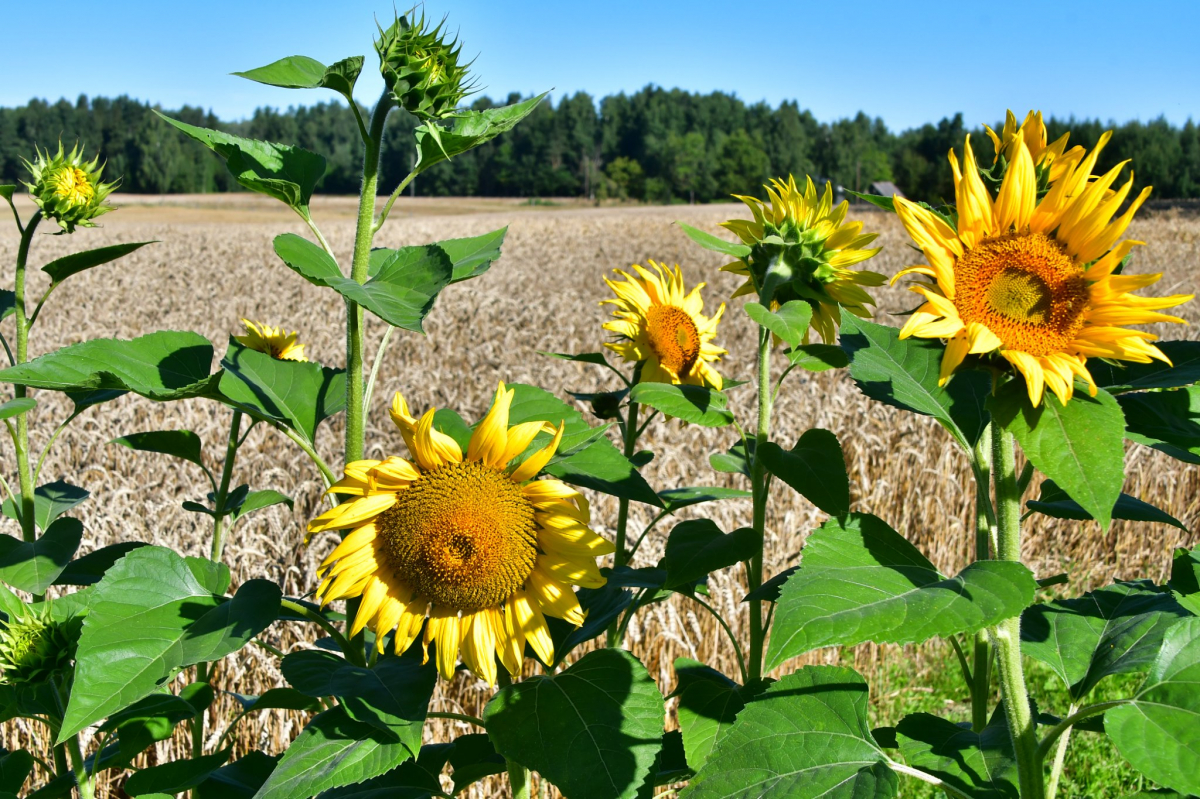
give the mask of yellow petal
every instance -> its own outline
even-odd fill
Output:
[[[579,603],[572,589],[536,567],[530,575],[528,592],[540,606],[544,613],[564,620],[578,627],[586,620],[586,616]]]
[[[308,526],[308,533],[315,533],[333,529],[356,527],[373,518],[394,505],[396,500],[395,494],[389,492],[359,498],[337,506],[313,519]]]
[[[467,460],[480,461],[485,465],[495,468],[503,467],[507,462],[504,457],[508,444],[508,423],[510,406],[515,392],[507,391],[503,382],[500,382],[491,407],[476,428],[469,442]]]
[[[512,472],[511,479],[518,483],[533,479],[550,460],[556,451],[563,435],[565,428],[565,422],[560,424],[551,443],[538,452],[532,455]]]
[[[997,233],[1005,233],[1013,229],[1021,232],[1028,226],[1036,204],[1036,170],[1028,149],[1022,139],[1017,139],[1014,156],[1010,163],[995,204],[995,214],[998,225]]]

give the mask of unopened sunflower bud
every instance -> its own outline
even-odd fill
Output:
[[[94,218],[114,209],[103,202],[117,186],[117,182],[103,183],[100,179],[104,168],[98,157],[86,162],[78,146],[65,155],[60,142],[57,154],[51,157],[48,150],[44,153],[38,150],[36,161],[24,163],[31,174],[32,181],[25,184],[44,217],[54,220],[67,233],[73,232],[75,227],[94,227]]]
[[[39,606],[25,606],[23,610],[11,614],[7,621],[0,621],[0,684],[12,684],[36,682],[43,680],[53,672],[69,666],[74,648],[69,637],[61,626],[51,619],[43,604]]]
[[[454,114],[464,98],[473,93],[476,87],[467,80],[469,64],[460,64],[461,46],[457,39],[449,40],[443,29],[445,20],[430,30],[423,15],[418,19],[411,20],[406,16],[400,16],[386,31],[381,28],[376,47],[380,60],[380,69],[392,97],[401,107],[422,121],[442,119]]]

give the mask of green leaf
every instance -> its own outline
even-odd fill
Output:
[[[98,582],[113,565],[132,550],[147,546],[144,542],[122,542],[101,548],[70,562],[55,580],[54,585],[91,585]]]
[[[446,764],[447,758],[454,751],[457,741],[449,743],[427,745],[421,748],[415,760],[409,760],[379,776],[351,785],[340,786],[320,794],[319,799],[427,799],[444,796],[439,777]]]
[[[0,289],[0,321],[15,313],[16,309],[15,293],[12,290]]]
[[[231,571],[227,565],[204,558],[186,556],[184,560],[185,564],[202,587],[212,594],[222,595],[227,591],[231,583]]]
[[[678,717],[687,763],[695,772],[701,769],[708,759],[715,745],[734,722],[736,717],[746,707],[740,692],[740,686],[732,686],[709,680],[697,680],[686,687],[679,696]]]
[[[705,249],[721,253],[734,258],[743,259],[748,258],[751,252],[751,247],[740,242],[732,242],[728,241],[679,221],[674,224],[679,226],[688,237]]]
[[[896,731],[903,757],[908,764],[936,777],[974,799],[1019,799],[1015,758],[1012,741],[1003,710],[999,708],[982,732],[978,733],[947,720],[925,713],[907,715],[897,726]]]
[[[725,535],[715,523],[707,519],[682,521],[673,528],[668,538],[664,555],[658,567],[666,570],[668,576],[663,587],[676,588],[693,583],[713,572],[751,559],[757,551],[758,543],[757,536],[751,528],[741,528]]]
[[[132,450],[170,455],[203,467],[201,452],[202,443],[198,435],[188,430],[165,430],[130,434],[112,440],[108,443],[124,446]]]
[[[660,751],[663,722],[662,697],[646,670],[631,653],[616,649],[603,649],[586,654],[567,669],[551,676],[536,676],[499,690],[484,709],[483,718],[497,752],[538,772],[572,799],[633,799]]]
[[[497,753],[493,744],[486,734],[473,733],[458,736],[452,743],[448,760],[453,769],[453,784],[452,793],[456,795],[473,783],[488,776],[505,773],[506,765],[504,758]]]
[[[843,667],[807,666],[775,682],[742,710],[734,724],[721,736],[707,761],[682,795],[687,799],[713,799],[763,797],[821,797],[825,799],[889,799],[897,794],[897,776],[886,766],[886,758],[872,737],[867,718],[868,686],[855,671]]]
[[[7,201],[11,202],[17,187],[15,184],[0,184],[0,197],[3,197]]]
[[[292,741],[272,773],[255,795],[255,799],[293,799],[297,797],[310,797],[329,789],[361,782],[385,773],[415,756],[414,751],[408,744],[372,725],[354,720],[343,706],[337,706],[314,717],[296,739]]]
[[[1155,360],[1145,364],[1124,361],[1108,363],[1098,358],[1089,360],[1087,367],[1098,386],[1114,394],[1132,391],[1189,386],[1200,381],[1200,341],[1164,341],[1155,344],[1170,360],[1170,364]]]
[[[222,364],[221,391],[227,398],[256,416],[284,423],[311,443],[315,441],[316,431],[321,422],[341,412],[345,402],[345,372],[315,363],[279,360],[245,347],[232,338]]]
[[[197,580],[185,559],[164,547],[142,547],[123,556],[94,588],[90,611],[85,619],[77,651],[75,681],[60,734],[61,740],[147,696],[184,667],[200,662],[211,662],[235,651],[268,626],[279,615],[280,589],[269,581],[256,579],[244,582],[232,601],[216,597]]]
[[[1116,400],[1101,389],[1094,399],[1078,393],[1064,406],[1050,395],[1036,408],[1030,406],[1024,384],[1013,380],[1001,389],[988,403],[1000,425],[1013,433],[1025,454],[1035,467],[1051,479],[1107,530],[1111,522],[1113,508],[1119,499],[1124,478],[1123,414]]]
[[[89,498],[90,493],[84,489],[61,480],[37,487],[34,491],[35,507],[34,519],[38,530],[47,530],[56,519]],[[0,507],[0,512],[14,520],[18,518],[15,505],[12,499],[7,499]],[[20,501],[21,495],[17,493],[17,501]]]
[[[60,283],[69,277],[83,271],[118,259],[154,242],[149,241],[113,245],[76,253],[51,261],[42,267],[42,271],[49,275],[53,283]]]
[[[1175,549],[1169,587],[1179,604],[1196,616],[1200,616],[1200,545],[1189,551],[1182,548]]]
[[[588,363],[593,365],[606,366],[610,366],[603,352],[591,352],[574,354],[570,353],[538,352],[539,354],[558,359],[567,361]]]
[[[337,92],[353,103],[353,89],[363,65],[363,56],[356,56],[342,60],[329,67],[314,59],[304,56],[289,56],[259,68],[231,74],[253,81],[282,88],[300,89],[327,88]]]
[[[33,770],[35,761],[29,752],[22,749],[10,752],[4,752],[0,759],[0,791],[6,791],[13,794],[18,793]]]
[[[332,288],[344,297],[359,304],[393,326],[416,332],[423,332],[423,319],[431,310],[437,294],[450,283],[453,275],[453,266],[447,253],[436,245],[413,246],[395,251],[381,263],[375,275],[362,285],[342,274],[330,256],[317,245],[295,234],[284,234],[276,237],[274,244],[277,255],[292,269],[316,285]]]
[[[125,783],[124,790],[133,797],[161,794],[170,796],[196,786],[205,780],[229,759],[233,748],[228,748],[216,753],[162,764],[143,769],[131,775]]]
[[[104,732],[114,730],[134,722],[150,722],[161,729],[162,733],[154,740],[161,740],[170,735],[174,725],[182,721],[195,717],[197,710],[193,705],[180,696],[168,693],[162,693],[149,696],[112,715],[99,726],[99,731]]]
[[[747,314],[755,322],[765,328],[793,348],[798,347],[803,344],[812,316],[812,307],[807,301],[793,300],[782,305],[778,310],[773,312],[758,302],[747,302],[744,307]]]
[[[243,757],[216,770],[208,778],[193,789],[192,799],[251,799],[266,780],[276,765],[278,757],[267,755],[259,751],[251,751]]]
[[[1165,632],[1186,614],[1169,593],[1161,591],[1147,581],[1117,583],[1088,593],[1077,599],[1061,600],[1035,605],[1025,611],[1022,621],[1022,650],[1024,654],[1048,665],[1065,683],[1074,702],[1084,697],[1107,675],[1145,671],[1156,658]]]
[[[1195,766],[1200,760],[1200,658],[1200,619],[1190,618],[1179,622],[1166,633],[1160,651],[1146,680],[1130,704],[1108,710],[1104,716],[1105,729],[1122,755],[1144,774],[1158,784],[1185,793],[1200,794],[1200,771]]]
[[[575,485],[654,506],[661,506],[661,501],[633,464],[626,458],[606,439],[600,439],[582,450],[557,461],[552,462],[544,469],[545,473]]]
[[[427,246],[438,247],[446,253],[452,265],[452,274],[451,283],[456,283],[482,275],[501,257],[501,248],[508,229],[505,227],[477,237],[444,240]],[[371,251],[368,274],[372,276],[376,275],[388,260],[395,257],[399,250],[383,248],[376,248]]]
[[[97,390],[65,391],[66,396],[72,401],[74,408],[74,413],[79,414],[91,407],[111,401],[129,393],[123,390],[116,390],[102,389]]]
[[[767,601],[776,602],[786,582],[800,567],[790,567],[764,582],[759,588],[749,593],[743,598],[742,602],[761,601]]]
[[[788,350],[786,354],[791,364],[812,372],[818,372],[847,367],[851,361],[844,350],[840,346],[819,343],[801,345]]]
[[[37,406],[36,400],[28,397],[22,397],[10,400],[0,405],[0,420],[8,419],[16,417],[31,410]]]
[[[749,498],[752,494],[746,490],[718,487],[683,487],[659,491],[658,495],[662,502],[664,510],[673,513],[686,507],[698,504],[727,499],[736,499]]]
[[[418,155],[417,161],[413,171],[419,174],[433,165],[474,148],[511,129],[532,112],[548,93],[544,93],[525,101],[506,106],[479,111],[467,111],[456,114],[451,128],[443,128],[435,121],[429,121],[414,130]],[[437,131],[430,131],[431,126],[437,126]]]
[[[846,316],[843,320],[840,342],[850,359],[850,373],[862,393],[888,405],[935,418],[968,450],[978,441],[989,419],[983,403],[991,391],[991,378],[983,372],[967,371],[959,373],[944,387],[937,386],[944,346],[933,340],[912,338],[899,340],[897,329]]]
[[[7,535],[0,536],[0,580],[16,588],[37,595],[44,594],[49,586],[53,584],[70,562],[82,539],[84,525],[77,519],[68,517],[55,520],[42,535],[32,542],[24,542]]]
[[[1126,437],[1135,442],[1158,449],[1178,459],[1191,463],[1200,463],[1200,386],[1191,386],[1186,388],[1168,391],[1127,394],[1117,397],[1127,425]]]
[[[293,499],[275,490],[266,489],[264,490],[250,491],[246,495],[244,500],[231,512],[231,518],[234,522],[254,511],[280,504],[286,504],[289,508],[293,508]]]
[[[848,194],[865,201],[883,210],[895,213],[894,198],[881,195],[875,195],[853,191],[845,190]],[[921,203],[922,207],[926,204]]]
[[[248,139],[217,131],[194,126],[170,118],[155,110],[158,116],[191,138],[212,150],[224,160],[229,171],[243,187],[279,200],[290,206],[305,218],[309,216],[308,205],[317,183],[325,172],[326,162],[322,156],[297,147]]]
[[[1051,517],[1078,520],[1093,520],[1092,516],[1073,500],[1051,480],[1045,480],[1042,485],[1039,499],[1027,501],[1027,505],[1029,509]],[[1156,507],[1127,494],[1121,493],[1112,511],[1112,518],[1136,521],[1165,523],[1186,531],[1188,529],[1179,520]]]
[[[669,417],[706,427],[724,427],[734,422],[734,415],[727,409],[727,397],[719,391],[699,386],[651,382],[637,384],[631,389],[630,400],[656,409]]]
[[[807,538],[800,568],[784,585],[777,606],[766,660],[770,669],[790,658],[823,646],[856,644],[863,642],[912,643],[963,633],[972,633],[1018,614],[1032,602],[1037,583],[1027,568],[1016,562],[976,561],[952,578],[944,578],[912,544],[877,517],[866,514],[853,514],[828,520]]]
[[[792,450],[786,451],[773,442],[768,442],[761,447],[761,458],[770,472],[808,499],[822,511],[835,516],[849,512],[850,506],[849,480],[840,443],[832,432],[822,429],[811,429],[804,432]]]
[[[131,391],[153,400],[173,400],[201,396],[213,396],[219,376],[210,374],[213,352],[211,342],[196,333],[179,331],[159,331],[131,340],[109,339],[92,339],[48,353],[30,362],[0,370],[0,381],[33,387],[67,392],[95,389]]]
[[[756,443],[753,439],[744,442],[740,441],[731,446],[727,452],[710,454],[709,460],[711,467],[716,471],[724,473],[741,474],[750,478],[751,470],[751,461],[754,455]]]
[[[263,694],[257,696],[237,694],[233,694],[241,706],[243,711],[250,712],[271,709],[278,709],[312,711],[319,711],[322,707],[319,701],[291,687],[268,688]]]
[[[554,668],[568,657],[577,646],[605,633],[608,629],[632,603],[631,591],[625,590],[620,580],[610,577],[605,585],[597,589],[580,588],[576,593],[577,599],[586,615],[585,623],[579,627],[562,620],[551,617],[546,618],[554,645],[555,663],[543,664]],[[661,586],[660,579],[655,587]],[[665,577],[665,572],[657,573]],[[630,571],[628,567],[621,568]]]

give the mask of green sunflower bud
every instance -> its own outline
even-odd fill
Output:
[[[69,666],[74,648],[70,637],[63,627],[50,618],[46,603],[33,606],[25,606],[23,610],[10,616],[7,621],[0,621],[0,683],[11,684],[37,682],[45,679],[54,672]]]
[[[117,186],[117,182],[103,183],[100,179],[104,166],[100,164],[98,156],[90,161],[84,161],[82,153],[77,146],[65,155],[60,142],[57,154],[51,157],[48,150],[44,153],[38,150],[36,161],[24,161],[33,179],[25,184],[44,217],[55,220],[65,233],[72,233],[76,227],[94,227],[93,219],[112,210],[104,201]]]
[[[461,48],[457,38],[450,40],[443,30],[445,19],[432,29],[428,29],[424,14],[410,22],[408,15],[400,16],[386,31],[380,28],[380,37],[375,43],[380,62],[380,69],[392,97],[400,106],[423,122],[441,119],[454,115],[464,98],[475,92],[475,85],[468,81],[468,64],[460,64]]]

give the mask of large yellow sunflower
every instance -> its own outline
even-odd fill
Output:
[[[303,362],[308,361],[304,354],[304,345],[295,343],[299,332],[286,333],[282,327],[276,327],[243,319],[241,320],[247,331],[245,335],[233,337],[246,348],[267,354],[276,359]]]
[[[1110,135],[1106,132],[1094,150],[1081,159],[1072,159],[1039,202],[1035,163],[1024,137],[1014,137],[1012,158],[995,199],[984,186],[967,136],[962,170],[952,150],[949,155],[956,189],[957,231],[932,211],[896,197],[896,211],[929,263],[904,270],[898,276],[916,273],[934,277],[934,284],[911,287],[928,301],[911,316],[899,335],[947,339],[940,375],[943,384],[968,354],[997,353],[1025,377],[1030,401],[1039,405],[1047,385],[1064,405],[1072,396],[1076,376],[1086,382],[1092,395],[1097,388],[1084,363],[1089,356],[1149,363],[1152,358],[1170,362],[1151,342],[1158,337],[1147,332],[1125,329],[1123,325],[1184,321],[1156,311],[1185,302],[1194,296],[1142,297],[1129,293],[1156,282],[1162,275],[1120,275],[1114,273],[1137,241],[1118,241],[1151,189],[1145,188],[1122,215],[1113,218],[1132,190],[1133,176],[1118,190],[1110,189],[1127,161],[1096,178],[1091,172]]]
[[[680,266],[669,268],[649,260],[652,272],[636,264],[632,266],[638,276],[616,269],[625,281],[604,280],[617,296],[600,302],[615,304],[614,319],[602,327],[621,336],[618,341],[604,344],[630,362],[644,362],[639,381],[679,384],[706,385],[719,390],[724,386],[722,378],[713,365],[726,351],[711,343],[725,308],[723,302],[711,319],[702,315],[703,301],[699,291],[707,284],[701,282],[686,293]]]
[[[747,282],[732,295],[761,294],[767,279],[766,268],[778,258],[788,265],[791,277],[774,289],[770,302],[774,307],[799,298],[813,306],[812,326],[827,344],[834,341],[842,307],[858,317],[869,318],[872,313],[865,307],[875,302],[861,286],[880,286],[887,280],[876,272],[848,268],[875,256],[881,248],[866,248],[879,234],[864,234],[862,222],[845,222],[849,207],[845,200],[834,208],[832,186],[828,182],[820,196],[810,176],[802,191],[790,175],[787,182],[774,178],[766,188],[770,204],[753,197],[733,195],[748,205],[754,220],[731,220],[721,224],[752,248],[749,258],[726,265],[722,270],[747,276]]]
[[[308,526],[309,534],[336,529],[352,530],[320,565],[317,596],[323,605],[340,598],[362,597],[350,634],[369,626],[376,634],[376,647],[382,652],[386,634],[395,629],[394,648],[397,654],[407,649],[425,626],[423,646],[436,641],[436,666],[445,679],[452,678],[459,655],[472,671],[492,685],[496,680],[496,655],[512,675],[521,672],[526,641],[544,662],[553,661],[554,651],[545,614],[579,625],[586,619],[571,586],[599,587],[605,584],[594,559],[614,552],[613,545],[589,529],[590,509],[583,495],[558,480],[534,480],[556,451],[564,430],[540,421],[508,425],[514,393],[501,383],[488,413],[476,428],[464,454],[453,438],[433,428],[433,409],[416,419],[398,392],[390,411],[411,453],[412,462],[396,457],[350,463],[330,492],[353,497],[315,518]],[[513,463],[544,429],[555,434],[551,442],[519,463]]]

